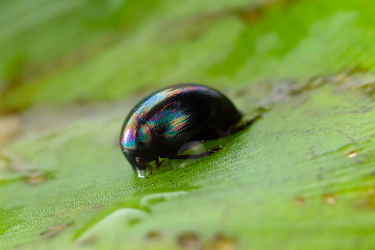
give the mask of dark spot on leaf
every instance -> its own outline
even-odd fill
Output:
[[[304,204],[305,202],[305,198],[303,197],[295,197],[293,200],[294,204],[298,206],[300,206]]]
[[[240,11],[239,10],[238,14],[245,22],[252,22],[256,21],[260,18],[262,13],[261,12],[261,8],[259,6],[255,6],[255,7],[250,8],[246,10]]]
[[[202,245],[201,241],[199,237],[196,233],[188,232],[180,234],[177,238],[177,242],[180,248],[183,249],[195,250],[202,249]]]
[[[217,234],[212,241],[210,241],[207,245],[207,250],[233,250],[237,249],[237,239],[235,238],[226,236],[222,234]]]
[[[152,230],[154,231],[150,231],[146,236],[146,239],[149,240],[157,240],[161,238],[162,236],[161,232],[156,230]]]
[[[248,23],[252,23],[260,19],[265,12],[270,9],[273,8],[284,5],[289,4],[296,1],[297,0],[277,0],[275,1],[265,1],[258,3],[260,4],[252,5],[251,7],[244,10],[239,10],[237,14],[241,17],[241,19]]]
[[[43,174],[39,172],[30,172],[25,178],[25,180],[28,184],[33,185],[37,185],[42,183],[46,181],[46,176]]]
[[[100,210],[105,206],[103,205],[99,205],[92,208],[95,210]]]
[[[241,97],[245,96],[249,94],[250,88],[248,87],[246,88],[240,88],[234,91],[235,92],[230,95],[233,95],[235,97]]]
[[[46,230],[39,234],[42,235],[46,235],[50,238],[52,238],[56,236],[62,231],[71,226],[74,225],[74,222],[69,222],[71,223],[60,224],[52,226]]]

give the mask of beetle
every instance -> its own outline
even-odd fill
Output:
[[[155,161],[155,165],[159,169],[164,160],[159,161],[159,158],[178,159],[196,159],[210,155],[221,149],[219,148],[197,155],[178,155],[188,149],[192,145],[209,140],[213,140],[233,134],[247,127],[255,121],[259,116],[239,126],[236,126],[241,120],[243,116],[229,99],[217,90],[200,84],[179,84],[164,88],[151,94],[142,100],[130,111],[123,124],[120,136],[120,147],[125,157],[137,172],[139,177],[144,177],[144,172],[148,167],[152,175],[151,162]]]

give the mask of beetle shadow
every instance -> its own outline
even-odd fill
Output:
[[[151,177],[155,175],[161,174],[172,170],[177,171],[180,169],[184,168],[191,164],[198,162],[214,154],[221,153],[219,152],[225,150],[225,146],[230,142],[237,136],[231,135],[220,139],[207,141],[203,142],[196,141],[190,142],[185,145],[179,150],[179,154],[172,159],[165,158],[163,163],[161,167],[157,170],[155,163],[151,163],[152,170],[152,176],[148,171],[146,177]]]

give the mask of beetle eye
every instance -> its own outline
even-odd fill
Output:
[[[149,162],[143,158],[141,157],[136,157],[135,160],[138,165],[141,166],[145,167],[148,166]]]

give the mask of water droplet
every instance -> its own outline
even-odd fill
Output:
[[[198,235],[194,233],[190,232],[188,232],[186,233],[180,234],[177,238],[177,242],[178,244],[182,249],[197,250],[202,248],[202,244],[200,239]]]
[[[328,204],[331,205],[332,205],[336,204],[338,200],[335,194],[324,194],[323,197],[323,201]]]
[[[159,202],[166,201],[173,199],[177,197],[189,194],[189,192],[183,191],[174,191],[176,192],[171,192],[157,193],[144,196],[140,201],[140,205],[144,207],[147,207],[151,205]]]
[[[137,171],[139,179],[140,178],[146,178],[146,171],[144,170],[139,170],[140,171]]]
[[[80,245],[90,244],[88,243],[94,242],[98,239],[102,238],[108,241],[114,240],[115,234],[114,232],[118,230],[123,230],[124,227],[130,227],[134,221],[139,221],[145,218],[148,214],[142,210],[130,208],[123,208],[115,211],[108,215],[86,230],[77,238],[76,242]]]
[[[235,250],[237,246],[237,241],[235,238],[222,235],[223,234],[217,234],[212,241],[207,244],[207,249],[210,250]]]
[[[355,158],[357,156],[357,152],[353,151],[351,152],[346,156],[349,158]]]
[[[300,206],[304,204],[305,202],[305,198],[303,197],[295,197],[294,200],[293,199],[295,205]]]

